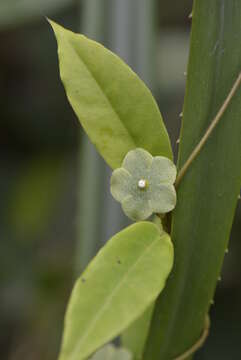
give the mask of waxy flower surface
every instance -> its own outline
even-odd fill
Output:
[[[136,221],[145,219],[154,213],[166,213],[174,209],[176,202],[176,192],[173,184],[174,184],[176,177],[176,168],[172,161],[165,157],[161,156],[154,157],[144,149],[138,148],[137,149],[129,151],[123,160],[122,167],[114,170],[111,179],[111,194],[117,201],[121,203],[124,213],[131,219]]]

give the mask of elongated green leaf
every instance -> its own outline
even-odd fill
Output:
[[[145,344],[147,339],[149,330],[150,328],[151,320],[155,304],[154,302],[147,308],[143,314],[124,331],[121,335],[121,341],[124,347],[128,348],[134,356],[134,360],[141,360],[143,356],[143,352],[145,348]],[[160,217],[156,216],[154,218],[154,223],[157,225],[161,232],[163,231],[162,221],[161,221]]]
[[[62,348],[59,360],[80,360],[86,358],[98,348],[120,333],[142,314],[145,310],[155,299],[164,287],[166,279],[171,270],[173,261],[173,248],[168,234],[159,231],[158,227],[154,224],[149,222],[141,222],[130,226],[113,237],[97,255],[77,282],[73,291],[67,311]]]
[[[96,352],[90,359],[91,360],[132,360],[132,356],[130,352],[127,350],[123,348],[117,348],[113,345],[110,344],[105,346]]]
[[[172,359],[192,346],[198,339],[202,331],[205,316],[211,303],[227,245],[241,183],[241,88],[239,88],[217,127],[212,134],[204,148],[189,169],[179,186],[177,206],[174,212],[172,228],[172,237],[175,248],[175,262],[172,275],[162,295],[157,301],[145,354],[144,360],[161,360]],[[211,120],[222,104],[230,90],[241,69],[241,28],[240,24],[241,14],[241,2],[237,0],[196,0],[194,4],[190,57],[188,71],[187,88],[184,106],[184,112],[178,165],[180,169],[195,146],[203,135]]]
[[[83,36],[67,30],[51,21],[57,39],[60,69],[60,74],[70,103],[88,135],[108,164],[113,168],[120,167],[124,157],[129,150],[139,147],[146,149],[153,155],[163,155],[172,159],[172,153],[168,135],[165,128],[157,105],[149,90],[133,71],[118,57],[98,43]]]

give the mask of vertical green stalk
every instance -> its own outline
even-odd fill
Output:
[[[175,265],[165,290],[157,301],[145,350],[144,360],[172,360],[186,351],[199,339],[203,330],[205,316],[211,304],[227,246],[241,183],[240,155],[241,151],[241,92],[239,88],[222,118],[198,156],[187,171],[178,188],[178,203],[173,215],[172,230],[172,238],[175,248]],[[237,0],[196,0],[194,4],[190,54],[188,70],[187,86],[184,107],[178,165],[179,170],[204,134],[214,116],[222,105],[241,69],[241,49],[240,45],[241,31],[240,23],[241,15],[241,2]]]

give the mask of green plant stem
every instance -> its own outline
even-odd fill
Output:
[[[179,172],[178,175],[176,179],[175,186],[177,187],[185,174],[190,166],[194,160],[198,155],[216,126],[219,122],[227,108],[230,102],[241,83],[241,72],[240,72],[232,88],[220,109],[215,117],[212,121],[210,125],[198,144],[194,149],[189,157]]]
[[[241,146],[240,138],[241,130],[240,112],[241,106],[241,92],[239,88],[212,134],[182,179],[178,187],[178,203],[172,214],[172,227],[171,236],[175,249],[175,260],[173,270],[167,282],[165,289],[155,304],[143,356],[143,360],[165,360],[174,359],[184,353],[197,342],[203,330],[204,319],[211,306],[227,247],[241,182],[240,154]],[[178,162],[178,169],[180,170],[210,125],[210,121],[219,111],[241,69],[240,27],[241,3],[236,0],[215,0],[195,0],[194,5],[188,73],[183,115]]]
[[[175,183],[175,187],[177,188],[180,182],[190,166],[195,159],[198,155],[208,139],[214,129],[222,117],[235,93],[239,87],[241,83],[241,73],[240,71],[239,75],[233,85],[227,97],[216,115],[212,121],[210,125],[198,144],[194,149],[189,157],[179,172],[176,179]],[[171,215],[167,214],[169,221],[168,219],[168,224],[169,224],[167,232],[170,233],[170,223]],[[161,218],[160,214],[156,214],[160,217]]]

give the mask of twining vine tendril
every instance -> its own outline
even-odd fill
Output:
[[[194,149],[189,157],[180,170],[178,174],[175,182],[175,186],[178,187],[179,184],[182,179],[190,166],[194,160],[198,155],[203,147],[216,126],[219,122],[222,117],[235,93],[239,87],[241,83],[241,73],[240,71],[239,75],[233,85],[227,97],[221,107],[203,136],[200,141]]]

